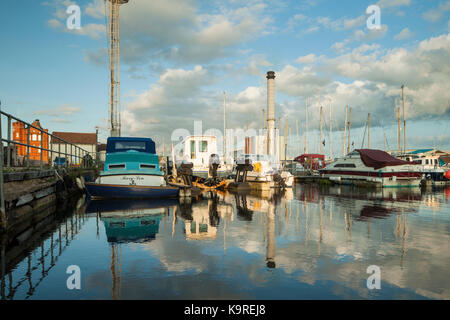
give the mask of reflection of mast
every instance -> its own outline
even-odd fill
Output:
[[[402,241],[402,245],[401,262],[401,267],[403,268],[405,254],[406,252],[406,242],[405,244],[406,236],[406,216],[403,211],[403,209],[402,208],[403,222],[403,228]]]
[[[112,243],[111,248],[111,266],[110,266],[112,278],[112,300],[116,300],[120,298],[121,278],[121,268],[122,270],[121,261],[121,251],[119,247],[119,254],[117,251],[116,245]],[[119,260],[119,274],[116,273],[116,265]]]
[[[273,203],[269,203],[268,218],[268,222],[267,243],[267,267],[271,268],[275,268],[276,266],[274,258],[275,258],[275,208]]]

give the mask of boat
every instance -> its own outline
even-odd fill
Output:
[[[110,243],[141,243],[153,240],[158,232],[160,220],[167,214],[168,210],[178,205],[177,199],[138,199],[128,200],[124,199],[102,200],[93,200],[89,201],[85,212],[98,214],[99,218],[104,224],[107,240]]]
[[[272,166],[269,157],[270,156],[258,154],[244,154],[239,158],[238,162],[244,163],[247,159],[251,160],[253,166],[253,170],[247,172],[246,178],[246,182],[250,184],[251,189],[264,190],[270,190],[270,188],[285,187],[289,188],[293,186],[294,177],[291,173],[285,170],[279,170],[276,166]]]
[[[447,156],[447,153],[439,150],[431,149],[421,149],[410,152],[404,156],[407,161],[410,161],[422,166],[424,175],[424,183],[434,185],[444,185],[450,183],[450,179],[448,177],[447,179],[449,168],[445,167],[446,163],[443,159]]]
[[[150,198],[173,197],[177,196],[179,190],[177,187],[167,185],[163,171],[160,170],[159,163],[159,158],[155,151],[155,144],[153,140],[149,138],[113,137],[109,137],[107,141],[106,154],[104,169],[99,175],[95,181],[85,183],[86,192],[93,199],[100,198],[115,199]]]
[[[193,135],[191,136],[186,136],[180,144],[180,151],[175,155],[177,166],[181,163],[192,163],[193,165],[192,171],[194,176],[205,178],[210,178],[210,159],[214,158],[218,165],[217,170],[217,177],[224,177],[229,173],[228,166],[224,164],[223,159],[220,159],[217,148],[217,137],[210,135]]]
[[[419,165],[396,158],[381,150],[373,149],[356,149],[344,157],[336,159],[334,162],[319,170],[320,175],[336,183],[343,184],[352,184],[362,186],[389,187],[416,187],[420,186],[423,172]]]

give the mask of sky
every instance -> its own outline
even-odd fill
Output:
[[[351,108],[351,139],[355,148],[362,146],[367,117],[370,112],[370,148],[397,149],[397,127],[396,106],[401,105],[401,86],[405,84],[406,148],[436,148],[450,150],[450,21],[450,1],[412,0],[331,1],[249,0],[131,0],[120,8],[120,67],[122,122],[122,135],[152,137],[160,149],[171,140],[179,141],[174,132],[181,128],[193,133],[194,121],[201,120],[203,130],[211,128],[223,129],[223,98],[226,91],[227,128],[260,128],[263,124],[263,109],[267,107],[266,72],[272,70],[276,73],[276,125],[284,132],[287,118],[289,122],[289,155],[293,157],[304,150],[305,126],[305,99],[309,101],[309,152],[318,151],[319,104],[323,106],[324,154],[341,155],[346,104]],[[0,2],[0,98],[2,110],[30,122],[39,118],[42,126],[50,131],[95,132],[97,126],[102,142],[108,137],[109,95],[109,77],[104,0],[25,0]],[[65,24],[70,15],[65,10],[74,3],[81,8],[81,29],[69,30]],[[365,13],[370,4],[380,7],[380,29],[369,29],[372,12]],[[297,121],[300,139],[297,138]]]

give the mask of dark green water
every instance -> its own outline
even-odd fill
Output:
[[[206,193],[198,200],[180,204],[176,201],[151,202],[85,202],[82,198],[73,213],[60,221],[55,229],[47,233],[31,251],[23,255],[23,259],[11,266],[7,266],[2,278],[1,299],[10,299],[367,299],[450,299],[450,188],[426,191],[418,189],[395,189],[379,191],[360,191],[347,187],[321,187],[314,185],[298,185],[284,194],[236,195],[228,193]],[[73,264],[79,267],[81,289],[68,290],[66,269]],[[369,290],[367,286],[367,267],[377,265],[380,269],[381,288]]]

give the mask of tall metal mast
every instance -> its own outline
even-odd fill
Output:
[[[224,90],[223,94],[224,98],[223,99],[223,124],[224,128],[223,137],[223,156],[224,164],[226,164],[226,144],[226,93]]]
[[[119,8],[120,4],[125,4],[129,2],[129,0],[107,0],[105,3],[105,8],[108,12],[107,17],[108,42],[109,46],[110,70],[110,136],[116,137],[121,135],[120,94],[120,45],[119,47],[120,40],[119,31],[120,27]],[[108,11],[106,6],[106,2],[110,3]]]

